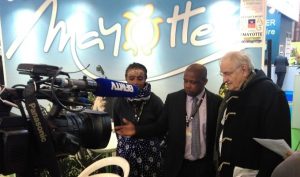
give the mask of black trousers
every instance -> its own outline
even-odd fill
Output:
[[[179,173],[177,176],[178,177],[214,177],[215,175],[214,167],[212,162],[210,162],[205,159],[200,159],[198,160],[192,161],[188,160],[184,160]]]
[[[284,80],[286,72],[277,72],[276,75],[277,75],[277,79],[276,83],[281,89],[284,81]]]

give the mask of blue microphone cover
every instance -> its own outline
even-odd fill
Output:
[[[138,87],[133,85],[122,82],[117,81],[103,78],[98,78],[94,80],[97,82],[97,86],[95,92],[93,93],[97,96],[110,97],[134,97],[138,95],[139,94],[139,90]]]

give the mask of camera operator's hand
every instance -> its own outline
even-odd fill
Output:
[[[131,136],[135,135],[136,131],[135,129],[135,125],[131,122],[124,118],[123,117],[123,121],[124,125],[116,126],[115,127],[115,132],[120,135],[123,136]]]

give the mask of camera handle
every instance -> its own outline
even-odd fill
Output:
[[[61,177],[60,169],[59,169],[56,157],[54,146],[51,138],[51,134],[47,125],[47,123],[43,115],[36,97],[36,86],[34,82],[31,82],[26,86],[24,92],[25,104],[31,121],[29,122],[32,124],[33,130],[33,134],[37,143],[38,150],[41,152],[41,157],[44,159],[51,177]]]

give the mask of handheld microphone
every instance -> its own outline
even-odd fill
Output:
[[[138,95],[139,91],[138,87],[133,85],[113,80],[101,78],[98,78],[94,80],[82,79],[77,80],[79,79],[60,78],[56,78],[55,83],[57,85],[63,88],[71,88],[78,89],[84,91],[89,91],[96,95],[96,96],[111,97],[134,97]]]

